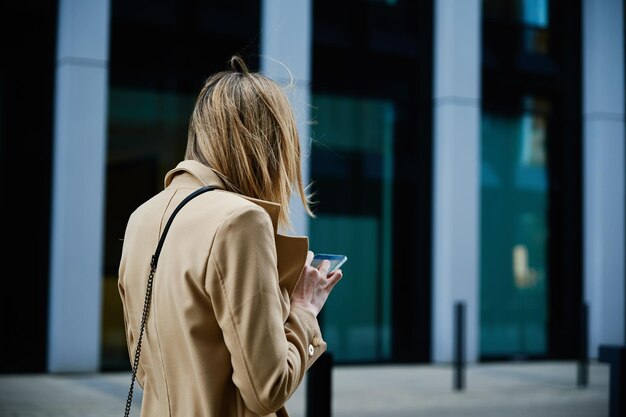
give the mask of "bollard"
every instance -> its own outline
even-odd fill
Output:
[[[609,417],[623,417],[626,413],[626,345],[600,345],[598,358],[599,362],[610,364],[609,398]]]
[[[465,387],[465,374],[464,376],[465,368],[465,306],[464,302],[456,302],[454,309],[455,322],[454,323],[454,368],[453,387],[455,391],[462,391]]]
[[[578,362],[577,383],[577,387],[588,387],[588,370],[589,366],[588,353],[588,305],[584,301],[581,306],[579,336],[579,355]]]
[[[331,411],[332,377],[332,363],[333,361],[331,352],[326,351],[320,356],[307,372],[306,403],[306,417],[331,417]]]

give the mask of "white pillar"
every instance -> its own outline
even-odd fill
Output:
[[[432,357],[435,362],[447,362],[451,360],[453,351],[453,306],[456,301],[463,301],[466,305],[466,357],[468,361],[476,361],[478,357],[479,261],[479,196],[480,132],[481,22],[481,0],[435,0],[434,61],[434,95],[433,99],[434,141],[433,268]]]
[[[304,185],[308,184],[310,176],[309,167],[310,139],[310,131],[308,123],[310,115],[311,96],[310,89],[312,42],[312,0],[263,0],[261,16],[261,71],[269,77],[286,86],[292,80],[294,85],[287,90],[296,117],[302,152],[302,169]],[[298,196],[294,195],[291,201],[291,218],[294,228],[293,234],[306,235],[308,231],[308,218]]]
[[[599,344],[625,344],[624,321],[625,271],[624,267],[625,245],[625,195],[624,64],[624,49],[623,0],[583,0],[583,69],[584,177],[584,284],[585,299],[589,304],[589,357],[597,357]]]
[[[49,372],[98,371],[100,362],[101,295],[105,179],[108,56],[110,0],[60,0],[59,16],[55,96],[51,239],[48,368]]]

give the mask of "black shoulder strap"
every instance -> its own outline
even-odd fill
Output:
[[[193,192],[182,201],[175,209],[169,218],[166,224],[157,246],[157,247],[151,261],[151,267],[156,268],[162,247],[164,243],[167,234],[169,230],[174,218],[184,205],[197,196],[206,192],[211,191],[218,187],[212,186],[205,186]]]
[[[130,386],[126,404],[124,416],[128,417],[131,407],[135,380],[138,368],[141,350],[142,340],[150,307],[153,282],[159,257],[166,237],[174,218],[184,205],[197,196],[206,192],[216,189],[218,187],[212,186],[205,186],[193,192],[182,201],[175,209],[170,216],[162,233],[155,251],[151,259],[150,266],[150,271],[148,279],[144,303],[140,325],[140,331],[134,358]]]

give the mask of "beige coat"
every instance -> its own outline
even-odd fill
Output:
[[[212,170],[194,161],[184,161],[166,175],[164,190],[139,207],[129,218],[124,240],[119,275],[119,290],[123,305],[128,346],[131,362],[135,353],[150,261],[165,223],[176,206],[195,189],[211,184],[222,188],[201,195],[190,201],[176,216],[165,240],[154,281],[152,303],[142,344],[141,357],[137,378],[144,390],[141,415],[152,417],[170,416],[201,417],[288,415],[284,405],[301,382],[307,369],[326,349],[315,315],[306,309],[290,305],[290,298],[305,263],[308,246],[307,237],[290,237],[277,234],[278,205],[225,191],[223,183]]]

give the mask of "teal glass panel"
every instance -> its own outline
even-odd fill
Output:
[[[539,28],[547,28],[549,25],[549,12],[550,0],[483,0],[483,7],[485,16],[490,19],[496,19],[500,21],[510,21],[520,23],[524,25]]]
[[[549,118],[546,103],[528,97],[526,101],[526,110],[517,115],[504,115],[485,112],[482,117],[481,202],[480,350],[482,357],[497,356],[545,356],[547,345],[547,250],[548,228],[547,223],[548,185],[546,158],[547,127]]]
[[[543,28],[547,28],[549,24],[549,0],[523,0],[521,5],[522,11],[522,20],[525,24]]]
[[[510,27],[514,30],[519,30],[520,42],[524,52],[533,55],[547,55],[550,51],[550,4],[549,0],[483,0],[483,10],[485,19],[492,22],[506,23],[514,23]]]
[[[103,369],[126,369],[128,365],[128,353],[123,325],[123,311],[117,287],[117,276],[125,227],[130,213],[142,203],[164,187],[163,180],[165,173],[184,157],[188,119],[194,104],[195,96],[172,92],[123,87],[113,87],[109,89],[108,110],[108,149],[105,263],[105,276],[103,288],[102,341],[102,356],[101,363]]]
[[[392,267],[391,258],[392,232],[394,107],[389,101],[317,94],[313,98],[314,134],[311,157],[311,178],[319,203],[315,210],[317,217],[310,222],[310,243],[312,251],[347,254],[349,260],[343,265],[344,278],[333,291],[321,315],[323,333],[336,360],[340,362],[369,361],[385,360],[391,358],[391,287]]]
[[[330,299],[324,308],[323,319],[323,335],[335,357],[340,360],[366,360],[380,357],[383,349],[381,343],[386,339],[381,332],[389,333],[388,326],[384,329],[380,326],[378,306],[380,302],[380,285],[377,274],[381,266],[380,252],[379,223],[376,218],[340,216],[321,216],[315,220],[315,226],[311,228],[310,236],[313,250],[319,252],[346,253],[349,259],[342,268],[345,278],[335,288]]]
[[[259,30],[261,2],[257,0],[245,0],[234,2],[204,2],[181,0],[176,1],[168,0],[148,3],[112,0],[110,21],[111,31],[108,97],[108,156],[106,178],[105,258],[103,295],[101,369],[106,370],[128,370],[129,362],[124,333],[121,301],[115,284],[121,253],[122,240],[128,216],[142,203],[162,189],[165,173],[184,158],[189,118],[199,91],[208,76],[224,69],[233,53],[237,53],[244,57],[250,70],[257,70],[259,62]]]
[[[184,157],[187,136],[188,120],[194,105],[195,95],[165,91],[112,87],[109,92],[109,163],[115,164],[119,161],[124,161],[149,158],[154,158],[154,162],[162,175]],[[156,189],[161,189],[161,184]]]

